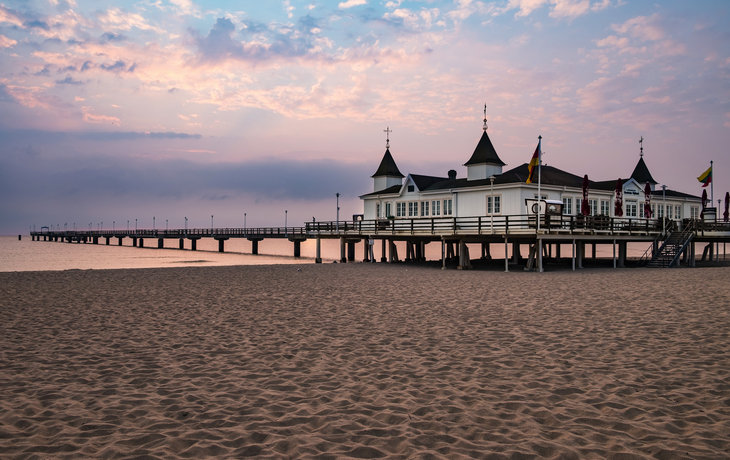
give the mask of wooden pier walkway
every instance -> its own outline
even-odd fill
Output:
[[[300,257],[301,242],[316,238],[316,261],[321,262],[320,239],[340,239],[340,262],[354,261],[355,244],[364,240],[364,261],[374,261],[374,241],[381,240],[381,262],[399,262],[395,241],[406,242],[406,260],[425,260],[425,244],[441,241],[441,259],[444,265],[448,258],[458,259],[460,269],[471,268],[468,244],[481,243],[481,258],[491,258],[491,244],[504,244],[506,255],[512,242],[512,257],[505,259],[505,270],[509,270],[509,258],[515,263],[521,262],[520,244],[531,245],[526,267],[541,271],[543,255],[560,258],[560,245],[572,245],[573,268],[582,268],[586,245],[591,245],[594,258],[597,244],[613,245],[614,267],[623,267],[626,259],[626,245],[630,242],[645,242],[649,246],[644,258],[648,261],[659,252],[663,241],[685,228],[690,228],[692,232],[685,232],[685,247],[680,248],[685,262],[694,263],[694,246],[696,242],[730,242],[730,223],[710,222],[686,219],[682,222],[658,219],[628,218],[614,218],[602,216],[542,216],[538,225],[534,215],[455,217],[343,221],[337,222],[308,222],[302,227],[161,229],[52,231],[30,232],[33,240],[99,243],[100,238],[109,246],[114,238],[121,247],[124,238],[131,238],[134,247],[144,247],[145,239],[157,239],[157,248],[164,248],[164,239],[179,239],[179,249],[184,249],[184,240],[191,240],[191,250],[197,250],[196,241],[204,237],[218,240],[218,250],[224,253],[224,241],[234,238],[245,238],[252,242],[252,254],[258,254],[258,242],[268,238],[289,239],[294,245],[294,257]]]

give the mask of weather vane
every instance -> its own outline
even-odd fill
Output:
[[[386,132],[386,149],[389,149],[389,133],[390,133],[393,131],[388,128],[390,127],[387,127],[386,130],[383,131]]]
[[[487,106],[485,102],[484,109],[484,116],[483,123],[484,121],[483,129],[486,133],[487,128],[488,130],[487,121]]]
[[[643,137],[642,135],[639,142],[640,144],[640,157],[643,157]]]

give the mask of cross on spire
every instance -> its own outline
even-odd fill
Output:
[[[640,157],[643,157],[643,137],[642,135],[639,142],[640,144]]]
[[[483,129],[486,133],[487,128],[488,130],[487,121],[487,106],[485,102],[484,109],[484,116],[483,123],[484,121]]]
[[[386,149],[389,149],[389,134],[393,131],[388,128],[390,127],[387,127],[386,130],[383,131],[386,132]]]

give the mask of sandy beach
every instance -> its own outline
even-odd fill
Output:
[[[589,270],[542,273],[446,270],[397,264],[326,264],[0,273],[0,459],[125,458],[265,458],[714,459],[730,459],[730,268]]]

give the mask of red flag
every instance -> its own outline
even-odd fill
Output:
[[[537,173],[537,166],[539,165],[540,155],[541,154],[540,149],[540,140],[536,149],[528,165],[528,177],[525,184],[530,184],[535,180]]]
[[[616,185],[615,193],[616,197],[615,202],[615,208],[614,213],[616,217],[623,217],[622,188],[622,180],[619,178]]]
[[[581,205],[581,214],[585,216],[590,215],[590,209],[588,201],[589,181],[587,175],[584,175],[582,187],[583,189],[583,199]]]

